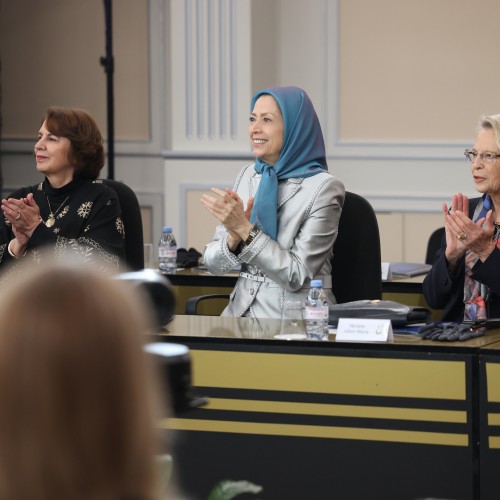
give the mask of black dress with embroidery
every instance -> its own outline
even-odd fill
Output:
[[[121,216],[121,208],[115,191],[99,180],[75,179],[61,188],[53,188],[47,180],[31,187],[18,189],[8,197],[23,198],[31,192],[40,210],[40,214],[43,221],[34,231],[28,243],[27,255],[22,260],[39,260],[44,247],[52,248],[57,258],[76,254],[86,262],[94,263],[100,268],[115,272],[119,270],[120,263],[124,255],[124,228]],[[10,224],[2,216],[2,226],[0,248],[0,267],[14,260],[8,253],[7,246],[14,237]],[[54,224],[47,223],[51,212],[54,216]]]

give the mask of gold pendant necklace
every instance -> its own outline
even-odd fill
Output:
[[[49,199],[45,192],[44,192],[49,208],[50,213],[46,221],[44,222],[47,227],[52,227],[55,223],[55,218],[58,213],[68,200],[69,198],[69,194],[54,213],[53,211],[49,200]]]
[[[51,213],[45,223],[47,227],[52,227],[55,223],[55,219],[53,215]]]

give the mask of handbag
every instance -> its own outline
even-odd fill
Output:
[[[194,248],[189,248],[189,251],[184,248],[177,248],[177,254],[176,263],[178,268],[190,268],[198,266],[198,259],[203,255]]]
[[[428,323],[431,318],[431,311],[426,308],[418,306],[410,306],[393,301],[385,300],[359,300],[329,306],[329,325],[336,326],[340,318],[390,319],[393,326],[401,326],[418,323]]]

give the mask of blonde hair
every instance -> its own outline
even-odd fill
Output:
[[[482,116],[479,123],[479,130],[484,129],[490,129],[494,131],[496,140],[497,147],[500,149],[500,114],[495,114],[497,115]]]
[[[62,263],[52,264],[43,269],[33,269],[15,284],[2,291],[0,303],[0,499],[20,499],[41,500],[58,499],[73,500],[134,498],[143,500],[157,498],[154,471],[154,456],[157,451],[157,439],[154,423],[156,397],[151,390],[152,377],[141,339],[147,325],[143,320],[150,315],[142,303],[123,282],[100,276],[92,270]]]

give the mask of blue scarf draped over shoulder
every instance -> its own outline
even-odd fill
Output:
[[[254,201],[251,217],[251,222],[255,224],[276,241],[277,229],[278,181],[284,179],[309,177],[328,170],[323,136],[319,120],[309,97],[302,89],[290,86],[288,87],[273,87],[257,92],[251,100],[251,113],[258,98],[267,94],[271,95],[277,102],[281,111],[284,124],[284,131],[283,146],[276,164],[272,166],[257,157],[254,170],[262,176]]]

